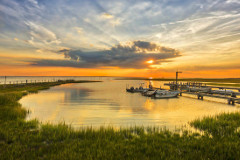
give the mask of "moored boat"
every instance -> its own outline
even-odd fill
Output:
[[[187,91],[192,92],[198,92],[207,93],[211,91],[211,88],[205,88],[207,87],[200,88],[202,87],[198,88],[200,87],[189,87],[188,86]]]
[[[133,86],[129,88],[126,88],[127,93],[128,92],[135,93],[139,92],[144,93],[148,91],[153,91],[154,90],[152,85],[150,84],[149,83],[149,88],[144,88],[141,86],[145,83],[141,83],[140,87],[138,88],[139,87],[134,88]]]
[[[235,92],[231,90],[226,90],[220,89],[218,90],[211,90],[213,91],[210,93],[216,94],[227,95],[231,95]]]
[[[177,97],[180,92],[178,91],[172,91],[162,90],[158,90],[154,93],[153,98],[160,99],[169,98],[173,98]]]
[[[150,97],[154,95],[157,90],[147,90],[141,93],[143,94],[141,95],[145,96]]]
[[[140,92],[148,91],[150,89],[141,87],[138,88],[136,87],[137,88],[131,87],[128,89],[127,87],[126,91],[129,92],[133,93]]]

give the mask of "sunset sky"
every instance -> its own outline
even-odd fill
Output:
[[[182,71],[181,77],[218,78],[225,78],[229,77],[236,78],[240,78],[240,0],[37,0],[0,0],[0,76],[115,76],[154,77],[163,78],[174,77],[177,70]]]

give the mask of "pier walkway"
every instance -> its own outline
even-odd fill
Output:
[[[238,97],[236,97],[240,95],[240,88],[238,87],[227,87],[221,86],[207,85],[206,83],[196,82],[188,82],[184,83],[180,82],[176,83],[177,82],[172,82],[168,83],[164,83],[164,85],[168,86],[173,90],[178,90],[181,92],[180,95],[185,94],[196,95],[198,99],[204,100],[203,99],[203,97],[211,97],[215,98],[226,99],[228,103],[234,105],[235,103],[239,103],[240,105],[240,98]],[[214,90],[215,89],[224,90],[220,92],[219,93]],[[235,90],[230,92],[229,92],[226,90]]]
[[[209,97],[224,99],[226,99],[229,105],[230,104],[235,105],[233,104],[238,103],[240,104],[240,98],[236,97],[232,97],[224,95],[220,95],[212,94],[204,93],[188,92],[181,92],[180,95],[185,94],[196,95],[198,99],[204,100],[203,99],[204,96]]]

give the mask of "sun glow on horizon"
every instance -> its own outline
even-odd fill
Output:
[[[155,63],[154,62],[154,60],[149,60],[147,61],[146,62],[146,63],[151,64]]]

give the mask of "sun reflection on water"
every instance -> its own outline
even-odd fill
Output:
[[[126,84],[137,86],[143,83],[148,85],[149,81],[106,81],[99,83],[71,84],[57,86],[45,91],[41,91],[37,94],[32,94],[27,96],[20,100],[21,104],[32,112],[28,117],[28,119],[36,118],[44,122],[56,123],[64,121],[66,124],[70,124],[74,127],[89,126],[106,126],[110,125],[115,127],[120,126],[142,125],[147,126],[151,125],[164,126],[170,129],[185,124],[191,120],[207,115],[211,115],[225,111],[226,112],[231,112],[240,109],[236,107],[231,107],[225,104],[206,101],[200,101],[195,98],[190,98],[182,97],[171,99],[152,99],[149,97],[145,97],[138,93],[126,93],[125,88]],[[152,81],[152,85],[156,87],[163,86],[164,82]]]

